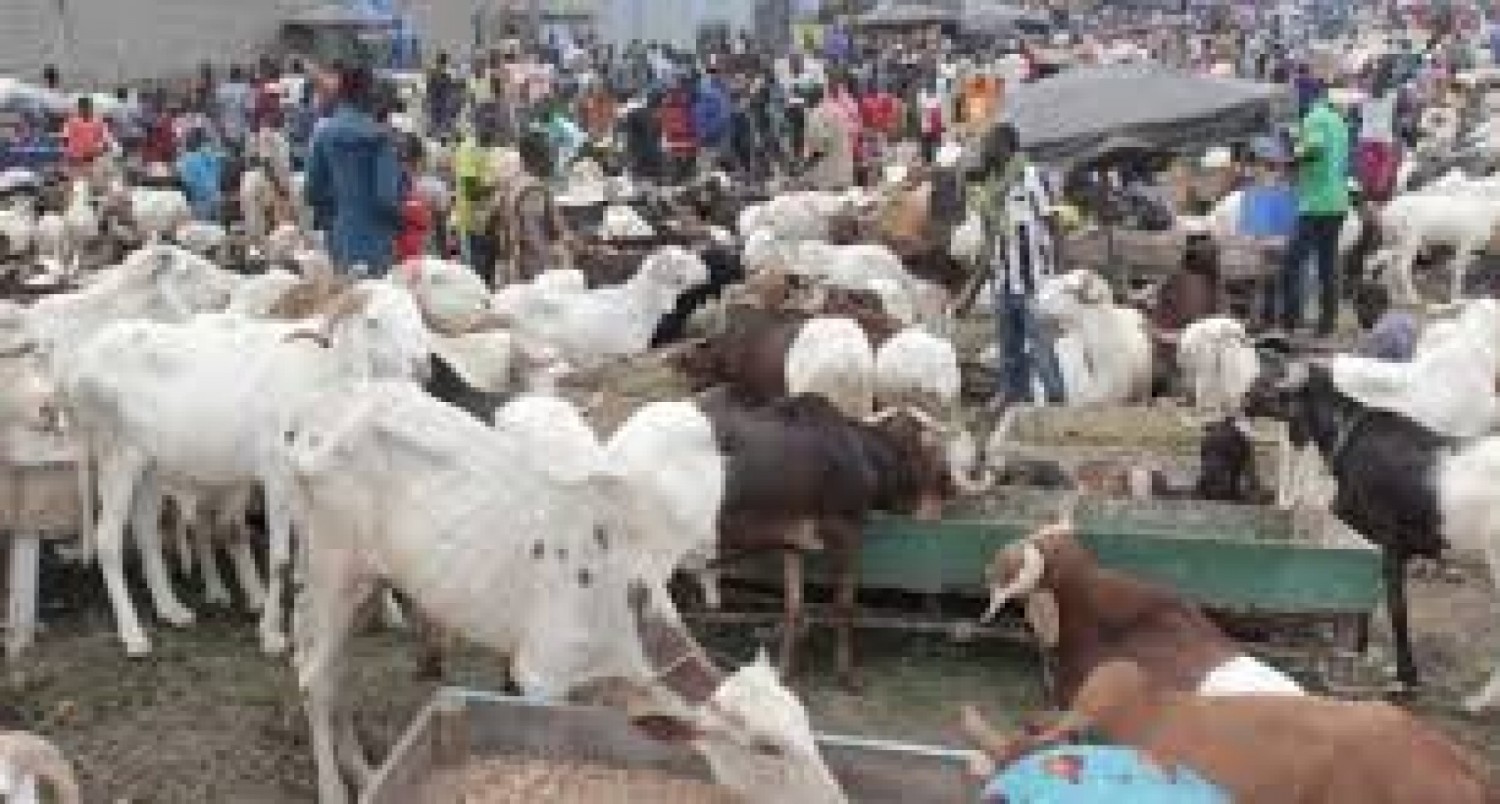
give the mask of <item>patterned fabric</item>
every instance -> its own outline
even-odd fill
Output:
[[[1054,271],[1052,238],[1044,217],[1051,205],[1051,192],[1037,167],[1018,155],[999,173],[977,186],[971,197],[971,203],[984,222],[987,244],[985,259],[996,279],[996,289],[1019,295],[1033,295]]]
[[[1229,804],[1232,800],[1228,794],[1188,769],[1161,769],[1131,748],[1098,745],[1059,747],[1032,754],[1015,763],[991,780],[982,793],[981,804]]]

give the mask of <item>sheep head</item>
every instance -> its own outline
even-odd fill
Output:
[[[698,255],[676,246],[667,246],[652,254],[640,270],[637,279],[647,282],[660,291],[663,309],[670,309],[682,293],[708,281],[707,267]]]
[[[783,796],[811,804],[843,804],[848,801],[821,758],[805,708],[783,682],[762,651],[752,663],[726,675],[715,666],[668,605],[655,602],[666,598],[665,590],[649,591],[643,584],[634,583],[628,597],[643,655],[658,689],[637,688],[626,708],[636,726],[659,741],[690,742],[706,757],[717,780],[751,801],[782,800]]]
[[[1113,290],[1105,280],[1093,271],[1076,270],[1053,278],[1044,283],[1037,297],[1037,311],[1043,317],[1069,327],[1083,315],[1086,309],[1111,305],[1114,300]]]

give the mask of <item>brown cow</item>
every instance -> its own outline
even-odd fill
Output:
[[[1171,690],[1246,693],[1261,691],[1283,694],[1299,692],[1296,683],[1250,658],[1194,605],[1175,593],[1100,566],[1094,556],[1077,540],[1069,523],[1048,526],[1027,539],[999,551],[985,573],[993,595],[987,619],[1013,598],[1024,598],[1039,640],[1055,654],[1055,702],[1066,705],[1093,671],[1104,662],[1126,659],[1140,664],[1155,682]]]
[[[1202,696],[1161,687],[1137,664],[1125,661],[1101,665],[1081,688],[1071,708],[1055,725],[1037,734],[1008,739],[999,737],[972,709],[965,713],[965,728],[991,761],[1003,766],[1025,754],[1091,733],[1113,744],[1135,747],[1160,768],[1190,768],[1226,790],[1237,804],[1494,804],[1500,795],[1479,759],[1402,709],[1385,703],[1340,701],[1314,697]]]

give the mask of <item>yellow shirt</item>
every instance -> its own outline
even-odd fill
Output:
[[[475,181],[482,187],[486,188],[494,184],[494,178],[491,174],[491,160],[487,149],[481,146],[471,137],[467,137],[456,147],[453,159],[455,179],[457,184],[453,212],[453,226],[460,231],[467,233],[473,229],[476,210],[474,200],[466,190],[466,186]]]

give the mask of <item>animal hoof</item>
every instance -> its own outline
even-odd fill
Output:
[[[866,684],[857,676],[852,673],[841,673],[839,679],[840,685],[844,692],[851,695],[862,695],[866,689]]]
[[[151,646],[149,640],[144,638],[138,639],[129,639],[125,640],[125,648],[127,656],[131,658],[141,658],[149,656],[151,652]]]
[[[169,609],[162,612],[162,618],[171,625],[175,627],[185,627],[190,626],[195,622],[196,618],[194,612],[185,608]]]
[[[262,634],[261,640],[263,653],[268,656],[280,656],[286,653],[289,647],[287,638],[283,635],[277,634],[272,635]]]

